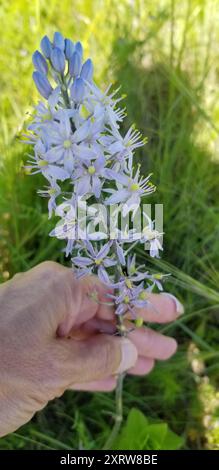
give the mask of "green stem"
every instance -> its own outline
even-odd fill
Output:
[[[118,377],[117,381],[116,394],[116,400],[115,398],[116,403],[116,407],[115,422],[111,432],[102,450],[106,450],[111,448],[120,430],[123,419],[123,382],[125,375],[126,374],[119,374]]]
[[[123,419],[123,383],[126,373],[118,374],[115,394],[115,398],[116,410],[114,420],[115,418],[115,422],[111,432],[107,440],[104,445],[103,450],[110,449],[112,446],[120,431]],[[123,328],[123,318],[121,315],[117,315],[117,332],[119,336],[126,336],[126,332]],[[118,260],[118,265],[116,265],[115,282],[117,282],[120,276],[120,271],[118,267],[120,264]],[[116,247],[115,243],[113,243],[113,249],[115,254],[117,258]]]
[[[118,435],[121,428],[122,423],[123,419],[123,383],[126,373],[118,374],[115,395],[116,412],[114,417],[115,421],[114,425],[110,434],[107,440],[104,445],[103,450],[110,449],[113,443]],[[118,262],[115,267],[115,274],[114,279],[116,283],[119,279],[121,274],[120,266],[120,262],[118,258],[116,247],[116,242],[114,241],[112,245],[112,248]],[[120,314],[116,316],[117,324],[117,334],[122,337],[126,336],[126,332],[123,326],[123,318]],[[107,222],[108,234],[110,237],[110,214],[108,209],[107,211]],[[97,202],[104,203],[102,195]],[[115,291],[117,292],[117,288]]]
[[[71,105],[70,101],[66,84],[64,77],[63,77],[61,81],[61,91],[65,106],[67,107],[65,108],[71,109]],[[71,129],[73,133],[77,130],[76,129],[72,118],[70,118]]]

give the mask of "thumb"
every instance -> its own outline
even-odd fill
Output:
[[[57,339],[57,344],[55,349],[56,363],[59,369],[60,378],[66,387],[75,383],[84,383],[102,379],[115,374],[121,373],[129,369],[135,365],[138,355],[137,350],[133,343],[128,339],[109,335],[99,334],[83,341],[77,341],[70,339]]]

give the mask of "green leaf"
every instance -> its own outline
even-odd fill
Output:
[[[148,437],[148,420],[138,409],[132,408],[129,414],[126,422],[122,429],[120,436],[117,439],[112,449],[119,450],[124,450],[122,449],[131,450],[142,450],[145,448]]]
[[[177,435],[172,431],[168,427],[167,423],[160,423],[156,424],[153,424],[149,425],[148,429],[149,437],[148,444],[152,445],[151,446],[151,450],[176,450],[180,448],[182,446],[183,442],[183,438]]]
[[[162,450],[176,450],[181,448],[184,442],[184,441],[183,437],[179,436],[172,431],[168,428],[168,431],[165,438],[162,446]]]
[[[175,450],[180,448],[183,443],[183,439],[170,430],[167,423],[162,422],[158,423],[150,423],[143,413],[136,408],[132,408],[123,427],[119,436],[114,444],[113,449],[118,450]]]
[[[152,424],[148,426],[149,438],[149,440],[151,444],[151,449],[154,450],[159,450],[163,448],[163,442],[164,442],[168,432],[168,425],[165,423],[159,423],[157,424]]]

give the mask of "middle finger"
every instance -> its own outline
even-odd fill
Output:
[[[165,360],[169,358],[176,352],[177,346],[175,339],[167,336],[162,335],[162,334],[152,330],[149,328],[145,327],[144,328],[140,328],[134,330],[128,334],[128,338],[133,342],[137,349],[139,355],[145,357],[154,359]]]

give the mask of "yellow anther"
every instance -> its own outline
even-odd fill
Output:
[[[148,297],[148,293],[147,292],[143,290],[144,291],[140,292],[139,297],[138,295],[139,300],[146,300]]]
[[[38,163],[38,166],[43,167],[48,165],[48,161],[44,160],[40,160]]]
[[[139,184],[137,183],[132,183],[130,187],[131,191],[135,191],[139,190]]]
[[[135,319],[135,325],[138,329],[139,328],[143,325],[144,321],[142,317],[139,317]]]
[[[65,149],[69,149],[71,146],[72,145],[71,140],[67,139],[68,140],[64,140],[63,145]]]
[[[128,329],[124,326],[126,325],[118,325],[117,328],[118,331],[125,333],[127,330]]]
[[[92,165],[88,167],[88,173],[91,175],[93,175],[96,171],[95,167]]]
[[[125,283],[128,288],[131,289],[132,287],[132,282],[128,279],[126,279]]]
[[[156,274],[154,274],[153,277],[154,279],[161,280],[163,277],[163,275],[158,273]]]
[[[49,111],[48,113],[46,113],[42,116],[42,120],[44,121],[53,119],[52,118],[52,115]]]
[[[53,195],[56,193],[56,189],[52,188],[48,190],[48,194],[52,196]]]

